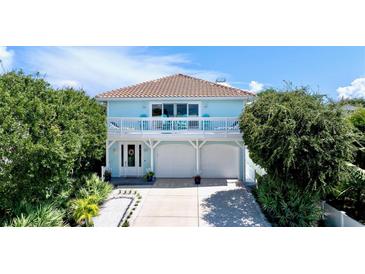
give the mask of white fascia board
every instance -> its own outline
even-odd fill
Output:
[[[187,101],[187,100],[191,101],[212,100],[242,100],[246,101],[251,99],[254,98],[254,95],[246,95],[248,96],[240,97],[242,96],[236,97],[166,97],[138,98],[96,98],[97,101],[106,101],[104,102],[111,101]]]
[[[190,141],[188,140],[195,141],[197,140],[202,141],[228,141],[232,142],[237,141],[242,141],[242,134],[231,134],[228,136],[222,136],[216,135],[210,136],[198,135],[190,136],[182,135],[174,136],[152,135],[146,135],[140,134],[139,136],[135,135],[130,135],[126,134],[128,135],[110,135],[108,136],[108,140],[113,141],[111,140],[118,141],[127,141],[134,140],[132,141],[142,140],[149,141],[147,140],[160,141]]]

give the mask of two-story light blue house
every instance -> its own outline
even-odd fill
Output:
[[[177,178],[190,178],[198,174],[203,178],[230,178],[245,179],[245,151],[238,123],[238,117],[244,108],[245,104],[253,98],[253,93],[221,84],[207,81],[184,75],[178,74],[103,93],[97,96],[97,100],[107,103],[107,111],[108,138],[106,142],[106,166],[112,173],[112,177],[137,177],[142,176],[149,170],[155,171],[156,177]]]

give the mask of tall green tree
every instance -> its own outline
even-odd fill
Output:
[[[291,182],[297,185],[301,190],[315,191],[324,195],[333,186],[337,184],[346,167],[346,162],[351,161],[354,153],[354,134],[351,126],[339,107],[333,104],[325,103],[322,96],[311,95],[306,89],[300,88],[284,92],[279,92],[271,90],[260,95],[255,102],[247,106],[240,120],[240,127],[243,133],[243,138],[250,151],[250,155],[254,162],[266,169],[267,173],[284,182]]]
[[[351,123],[354,127],[358,135],[358,137],[355,142],[355,146],[357,149],[355,158],[354,163],[356,165],[363,169],[365,169],[365,108],[360,107],[353,112],[348,114],[348,118]]]
[[[94,169],[94,165],[103,158],[106,134],[105,117],[105,108],[93,99],[87,96],[84,91],[70,88],[55,89],[38,75],[26,75],[21,72],[11,72],[0,76],[0,209],[0,213],[7,214],[22,201],[33,203],[44,201],[72,187],[73,178],[78,178],[82,175]]]

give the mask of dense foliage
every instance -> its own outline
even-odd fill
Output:
[[[296,185],[291,182],[286,181],[282,181],[278,178],[274,178],[269,175],[264,175],[263,177],[259,177],[258,182],[258,187],[256,191],[256,196],[262,208],[273,224],[280,226],[298,226],[302,227],[311,226],[316,226],[321,217],[321,212],[319,200],[319,195],[311,192],[300,190]]]
[[[326,101],[322,96],[312,95],[304,88],[280,92],[271,88],[260,94],[254,102],[247,106],[240,118],[240,126],[245,143],[248,147],[251,159],[266,170],[267,174],[259,179],[256,197],[265,213],[275,226],[314,226],[318,224],[321,218],[320,199],[324,197],[339,185],[348,175],[348,162],[352,161],[356,143],[359,135],[353,131],[353,127],[342,111],[340,106]]]
[[[55,90],[44,80],[36,76],[25,75],[21,72],[12,72],[0,76],[0,214],[0,218],[8,218],[14,216],[15,210],[19,204],[25,202],[31,205],[36,205],[64,197],[66,200],[74,195],[82,176],[89,173],[99,167],[104,153],[106,133],[104,107],[89,97],[84,92],[68,88]]]
[[[243,133],[244,140],[249,149],[252,160],[266,170],[268,174],[279,178],[283,181],[293,181],[301,190],[315,191],[323,194],[327,192],[331,186],[337,184],[347,161],[351,160],[354,149],[354,135],[350,124],[344,117],[340,108],[332,104],[325,104],[320,96],[311,95],[304,89],[297,89],[289,92],[276,92],[271,90],[258,97],[256,101],[247,106],[240,120],[240,127]]]
[[[94,196],[90,196],[86,198],[75,199],[72,203],[71,206],[72,211],[72,215],[75,221],[80,225],[89,226],[93,226],[93,220],[91,219],[99,214],[99,208],[97,202],[97,198]]]
[[[358,135],[358,137],[355,142],[356,152],[354,162],[354,164],[358,166],[363,169],[365,169],[365,108],[360,108],[349,114],[348,118],[351,123],[354,127]]]
[[[95,197],[96,203],[98,204],[105,200],[108,196],[112,190],[112,185],[104,182],[100,180],[100,179],[96,174],[92,174],[90,178],[86,179],[85,182],[84,186],[79,190],[79,196],[83,198],[88,198],[86,197],[91,196]]]
[[[32,207],[28,204],[25,204],[23,209],[22,209],[20,214],[13,218],[7,226],[20,227],[46,227],[61,226],[65,226],[64,220],[64,211],[56,208],[53,204],[46,204]]]
[[[342,210],[355,219],[365,224],[365,109],[361,107],[354,111],[347,113],[348,120],[351,122],[358,137],[354,142],[356,149],[355,157],[353,163],[348,165],[348,171],[347,176],[342,179],[339,184],[327,198],[331,204],[335,206],[337,209]]]
[[[365,107],[365,99],[361,98],[353,98],[351,99],[343,99],[337,103],[339,104],[337,105],[341,106],[350,105],[358,107]]]
[[[93,220],[91,219],[99,214],[99,206],[107,199],[113,188],[111,184],[107,182],[101,180],[95,173],[90,176],[86,177],[84,176],[80,181],[79,187],[75,193],[73,199],[68,199],[67,206],[67,218],[69,219],[69,223],[76,224],[84,226],[93,226]]]

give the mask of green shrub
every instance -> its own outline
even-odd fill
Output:
[[[128,220],[125,220],[122,225],[122,227],[129,227],[130,225]]]
[[[350,114],[349,119],[354,126],[362,132],[365,132],[365,108],[358,108],[358,109],[354,111],[354,112]]]
[[[86,198],[93,195],[93,199],[95,199],[97,204],[99,204],[105,200],[107,199],[113,188],[111,184],[107,182],[102,181],[96,174],[92,174],[89,178],[85,180],[85,184],[84,185],[79,191],[79,196],[82,198]]]
[[[0,212],[0,216],[5,214],[9,216],[13,215],[12,211],[20,202],[24,200],[34,204],[46,202],[70,187],[68,178],[79,178],[84,174],[94,170],[96,166],[100,167],[100,163],[105,151],[106,126],[105,121],[105,107],[86,95],[84,91],[68,88],[56,90],[48,83],[38,75],[26,75],[21,72],[11,72],[0,75]]]
[[[354,163],[356,165],[363,169],[365,169],[365,120],[365,108],[359,108],[350,114],[349,113],[348,119],[354,127],[357,133],[358,133],[358,137],[354,143],[356,147],[356,151]]]
[[[64,211],[57,209],[51,204],[38,205],[40,206],[35,207],[28,205],[23,205],[21,210],[22,212],[17,217],[13,218],[7,226],[22,227],[46,227],[65,226],[63,221],[64,215]]]
[[[343,201],[343,203],[349,208],[339,208],[346,211],[350,210],[354,218],[358,220],[365,218],[365,170],[349,163],[349,168],[348,177],[341,182],[335,190],[335,199],[339,201]]]
[[[149,181],[151,181],[153,178],[155,174],[153,171],[149,170],[150,171],[146,171],[148,172],[143,176],[144,180]]]
[[[355,148],[353,144],[356,137],[350,124],[339,107],[325,102],[322,96],[310,95],[305,88],[281,92],[271,90],[261,95],[251,104],[246,106],[245,110],[240,119],[240,126],[245,143],[248,147],[251,159],[257,164],[264,168],[268,174],[278,177],[283,181],[291,181],[304,190],[320,192],[324,196],[327,191],[341,179],[346,162],[351,162]]]
[[[295,184],[281,181],[280,179],[276,179],[265,174],[263,177],[259,177],[258,182],[258,187],[256,191],[257,199],[268,218],[274,225],[281,226],[297,226],[301,227],[312,226],[316,226],[321,218],[321,212],[319,195],[304,191]]]
[[[97,203],[98,199],[97,197],[93,196],[89,196],[88,198],[84,198],[78,199],[73,200],[71,204],[72,215],[75,221],[80,225],[89,226],[93,226],[93,222],[92,218],[98,215],[99,213],[99,208]]]

